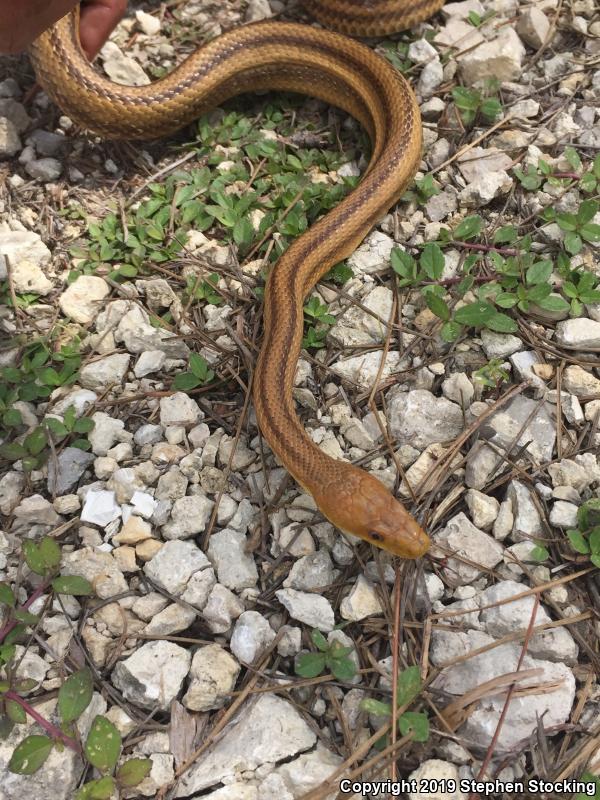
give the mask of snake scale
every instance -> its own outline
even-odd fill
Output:
[[[292,243],[269,274],[264,300],[264,336],[253,379],[253,397],[258,423],[270,447],[298,483],[313,496],[321,512],[337,527],[404,558],[417,558],[425,553],[430,542],[423,529],[377,478],[347,462],[330,458],[310,440],[296,414],[292,391],[303,334],[303,299],[332,266],[352,254],[374,225],[400,197],[415,173],[420,158],[422,142],[420,117],[414,94],[402,76],[386,61],[364,45],[344,35],[306,25],[268,21],[243,26],[227,32],[197,50],[167,76],[146,87],[122,87],[101,76],[85,58],[78,39],[79,14],[77,8],[36,40],[29,50],[39,83],[59,107],[79,125],[104,137],[118,139],[156,139],[180,129],[201,114],[237,94],[262,90],[282,90],[307,94],[343,109],[359,121],[369,134],[373,151],[367,172],[353,192]],[[350,35],[379,35],[408,28],[441,8],[442,0],[303,0],[308,11],[322,24]]]

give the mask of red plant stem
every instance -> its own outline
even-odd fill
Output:
[[[39,586],[23,604],[18,610],[28,610],[34,602],[42,596],[51,584],[50,579]],[[19,624],[17,619],[13,619],[7,623],[4,627],[0,629],[0,645],[9,633]]]
[[[491,245],[477,244],[458,240],[454,240],[450,243],[456,245],[469,249],[485,252],[496,252],[502,255],[511,256],[515,257],[519,255],[519,251],[512,248],[499,248]]]
[[[11,689],[3,695],[7,700],[11,700],[18,704],[28,715],[32,717],[43,730],[54,740],[59,740],[66,746],[78,754],[81,754],[81,747],[77,741],[63,733],[59,728],[39,714],[33,707],[18,694]]]

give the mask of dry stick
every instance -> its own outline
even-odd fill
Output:
[[[400,601],[400,567],[396,563],[395,574],[395,587],[393,628],[392,649],[392,715],[391,742],[395,747],[397,739],[397,713],[398,679],[399,643]],[[396,781],[396,761],[394,758],[391,763],[391,769],[390,776],[392,781]]]

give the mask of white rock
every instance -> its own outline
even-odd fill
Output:
[[[121,514],[120,506],[117,504],[114,491],[89,491],[86,496],[80,519],[81,521],[93,524],[103,528],[107,527],[111,522],[120,518]]]
[[[160,19],[141,10],[137,10],[135,13],[136,19],[143,33],[149,36],[153,36],[159,33],[161,25]]]
[[[496,677],[516,670],[520,660],[522,648],[521,643],[509,643],[495,646],[495,638],[483,632],[473,630],[466,632],[438,629],[433,632],[430,656],[432,663],[439,667],[480,647],[493,646],[490,650],[443,669],[433,686],[457,697]],[[556,684],[557,688],[551,692],[539,692],[513,697],[495,745],[495,753],[502,754],[510,752],[523,740],[528,740],[537,727],[539,718],[543,716],[545,727],[563,724],[569,717],[575,696],[575,679],[570,669],[565,664],[535,659],[526,654],[520,665],[520,670],[541,669],[543,674],[518,682],[519,688],[547,683]],[[461,735],[485,751],[497,730],[499,717],[505,704],[505,693],[499,693],[480,702],[471,710],[465,723],[460,729]]]
[[[473,522],[476,527],[489,532],[498,516],[500,505],[495,498],[473,489],[469,489],[465,495],[465,499]]]
[[[12,158],[20,151],[22,146],[17,129],[13,122],[8,118],[0,116],[0,160]]]
[[[175,500],[171,514],[171,521],[163,527],[163,535],[168,539],[185,539],[204,531],[209,520],[215,503],[203,494],[185,496]]]
[[[341,600],[340,609],[340,614],[345,619],[354,621],[358,621],[369,616],[381,614],[383,611],[377,592],[374,585],[362,575],[359,575],[349,594]]]
[[[230,698],[231,693],[234,689],[240,670],[240,664],[223,648],[215,643],[199,648],[195,653],[191,663],[189,688],[182,701],[187,708],[193,711],[206,711],[222,708]]]
[[[163,641],[155,641],[143,645],[128,658],[116,665],[112,673],[112,678],[115,684],[129,701],[142,708],[168,710],[172,700],[176,698],[189,671],[191,662],[191,654],[183,648],[171,642]]]
[[[484,569],[491,569],[502,560],[503,548],[496,540],[473,525],[462,511],[448,522],[445,528],[433,536],[437,552],[447,559],[443,571],[449,585],[454,586],[470,583],[478,577]]]
[[[519,337],[508,334],[502,334],[484,329],[481,332],[482,344],[486,355],[489,359],[498,358],[505,358],[522,349],[523,345],[522,341]]]
[[[252,664],[259,658],[271,643],[276,635],[269,623],[260,613],[251,610],[243,613],[239,616],[235,624],[230,643],[231,650],[238,660],[247,664]]]
[[[115,354],[92,362],[87,364],[80,369],[79,376],[79,380],[82,386],[89,389],[103,391],[108,388],[122,383],[127,373],[131,356],[127,354]]]
[[[191,398],[183,392],[178,392],[168,397],[161,398],[160,405],[160,422],[163,427],[174,425],[180,425],[187,428],[193,426],[200,420],[203,415],[197,403]]]
[[[578,397],[593,394],[600,394],[600,380],[595,377],[589,372],[577,365],[573,365],[566,368],[563,373],[562,388]]]
[[[172,603],[155,615],[148,623],[143,631],[146,636],[166,637],[188,629],[193,623],[197,616],[197,614],[194,610],[176,603]],[[115,556],[122,549],[122,547],[115,551]]]
[[[144,567],[144,572],[160,587],[175,596],[181,596],[192,576],[196,573],[210,568],[210,563],[205,555],[193,542],[183,541],[170,541],[165,543],[161,549]]]
[[[557,324],[555,338],[558,343],[566,346],[578,349],[596,348],[600,346],[600,323],[588,318],[581,317],[562,321]]]
[[[110,291],[108,284],[101,278],[93,276],[82,275],[64,291],[59,300],[59,305],[64,314],[76,322],[83,324],[90,324],[97,315]]]
[[[518,36],[511,27],[503,27],[495,39],[481,44],[476,48],[457,57],[461,74],[466,85],[470,86],[486,78],[495,78],[500,81],[507,81],[516,80],[521,77],[523,59],[526,53],[525,49]]]
[[[227,588],[218,583],[215,583],[202,610],[202,616],[206,621],[210,629],[214,633],[225,633],[231,627],[232,621],[238,617],[244,610],[244,606],[237,596]]]
[[[100,52],[105,72],[116,83],[127,86],[140,86],[149,84],[150,80],[140,65],[133,58],[126,56],[114,42],[110,41],[105,43]]]
[[[376,230],[367,237],[367,238],[348,259],[348,264],[357,276],[380,272],[389,268],[391,250],[395,243],[392,238]]]
[[[234,590],[239,590],[255,586],[258,579],[258,574],[252,554],[246,551],[247,540],[246,535],[239,531],[231,529],[225,529],[212,535],[209,542],[208,556],[217,572],[219,582],[228,588]]]
[[[245,15],[245,22],[254,22],[270,18],[274,14],[268,0],[249,0]]]
[[[543,526],[539,512],[532,498],[531,492],[527,486],[519,481],[513,480],[509,485],[507,495],[507,499],[511,502],[514,519],[512,536],[515,541],[529,540],[541,537],[543,534]]]
[[[451,375],[442,382],[442,390],[445,397],[457,404],[462,408],[467,408],[472,402],[474,395],[474,388],[472,383],[464,372],[458,372]]]
[[[551,525],[565,529],[573,528],[577,528],[577,516],[578,506],[566,501],[558,500],[553,506],[549,516],[549,520]]]
[[[517,21],[516,30],[521,39],[531,47],[537,50],[542,47],[546,40],[550,29],[550,23],[548,17],[538,8],[532,6],[524,9],[520,14]]]
[[[460,201],[468,207],[477,208],[482,207],[487,205],[498,196],[508,193],[511,189],[513,184],[513,179],[503,170],[495,172],[490,172],[483,176],[474,180],[461,190],[459,194]]]
[[[388,412],[390,430],[400,443],[407,443],[419,449],[424,449],[430,444],[453,440],[463,430],[464,422],[461,408],[445,398],[437,398],[431,392],[424,390],[414,390],[407,393],[396,392],[389,403]]]
[[[468,800],[469,795],[459,790],[451,791],[445,791],[441,788],[447,785],[460,786],[460,778],[458,769],[454,764],[438,759],[428,759],[409,775],[409,781],[415,781],[418,787],[423,787],[424,791],[412,791],[407,793],[410,800]]]
[[[159,372],[164,365],[167,357],[165,353],[159,350],[150,350],[141,354],[134,367],[134,373],[136,377],[140,378],[152,373]]]
[[[15,471],[9,471],[0,478],[0,513],[6,516],[10,516],[15,508],[18,506],[21,499],[21,494],[25,484],[25,478],[23,474]]]
[[[335,621],[334,612],[329,601],[321,596],[297,591],[293,589],[282,589],[275,592],[277,597],[292,618],[325,632],[332,631]]]
[[[236,718],[230,723],[216,743],[207,750],[181,778],[176,791],[175,797],[188,797],[217,784],[231,783],[235,776],[248,771],[254,771],[263,764],[276,764],[313,747],[316,740],[315,734],[292,704],[272,694],[259,694],[245,704]]]
[[[63,168],[62,164],[59,160],[52,158],[30,159],[25,165],[25,170],[32,178],[47,182],[55,181],[60,177]]]

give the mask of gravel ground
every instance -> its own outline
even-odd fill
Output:
[[[469,0],[451,4],[412,32],[369,43],[412,81],[422,107],[425,147],[416,182],[348,261],[337,266],[307,301],[305,349],[297,369],[295,396],[306,431],[323,450],[372,471],[402,498],[432,536],[432,550],[417,563],[400,562],[334,529],[279,465],[256,428],[248,387],[259,340],[263,278],[287,244],[350,190],[368,161],[368,142],[352,119],[313,100],[277,95],[236,99],[170,141],[140,145],[107,142],[82,132],[37,90],[26,57],[0,59],[0,370],[0,660],[6,704],[0,718],[0,783],[5,798],[71,799],[85,782],[109,777],[118,758],[151,759],[141,782],[118,796],[242,800],[392,797],[390,787],[340,790],[340,781],[410,780],[401,796],[411,798],[600,797],[599,652],[600,446],[600,13],[593,0]],[[98,60],[112,80],[140,85],[162,76],[201,42],[237,25],[269,17],[307,21],[292,1],[134,3]],[[18,742],[41,733],[69,738],[32,777],[7,768]],[[69,675],[86,673],[90,695],[74,729],[56,727],[66,714],[59,690]],[[99,717],[122,739],[123,752],[99,767],[88,747]],[[555,782],[546,792],[518,785],[532,779]],[[591,780],[587,796],[563,780]],[[499,781],[493,789],[473,788],[475,780]]]

